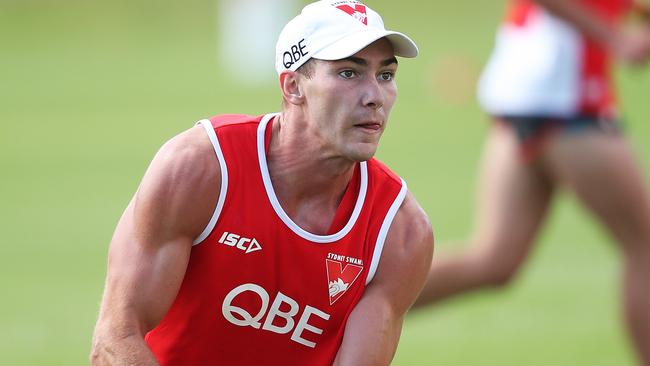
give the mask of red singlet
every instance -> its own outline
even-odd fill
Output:
[[[290,219],[279,204],[270,181],[266,160],[266,146],[270,138],[270,122],[275,115],[263,116],[224,115],[201,121],[211,139],[222,170],[222,185],[220,198],[211,221],[195,242],[182,286],[171,308],[158,326],[146,335],[145,339],[161,365],[331,365],[341,343],[347,319],[376,271],[388,229],[406,194],[406,183],[375,159],[357,164],[353,176],[337,212],[329,235],[316,235],[303,230]]]

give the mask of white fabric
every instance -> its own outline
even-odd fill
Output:
[[[207,238],[214,228],[223,208],[227,192],[228,184],[228,175],[227,166],[217,137],[214,129],[210,121],[205,119],[196,123],[202,125],[206,131],[213,146],[220,165],[221,175],[221,186],[218,201],[212,216],[208,223],[200,235],[193,241],[193,245],[199,244]]]
[[[407,186],[405,181],[401,179],[402,186],[397,196],[388,211],[380,229],[374,249],[373,255],[366,280],[366,285],[368,285],[373,279],[380,261],[386,237],[394,218],[402,204],[407,194]]]
[[[322,0],[310,4],[304,7],[301,13],[286,24],[279,37],[276,46],[276,70],[278,74],[288,70],[294,71],[311,58],[327,60],[337,60],[351,56],[378,39],[385,37],[391,42],[394,48],[395,55],[403,57],[415,57],[418,53],[418,49],[415,43],[408,37],[402,33],[386,30],[381,16],[373,10],[357,1],[351,0]]]
[[[478,97],[483,108],[492,115],[505,115],[570,116],[576,113],[579,107],[582,57],[582,39],[577,31],[563,21],[541,10],[531,15],[533,17],[523,26],[504,24],[498,31],[495,48],[479,82]]]

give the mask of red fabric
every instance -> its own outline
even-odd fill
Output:
[[[615,117],[616,100],[614,84],[612,80],[611,57],[606,50],[593,40],[583,36],[582,62],[579,108],[580,114],[611,118]],[[581,0],[581,2],[603,20],[613,26],[617,24],[627,12],[631,10],[633,4],[632,0]]]
[[[633,4],[633,0],[579,0],[583,5],[596,13],[602,18],[612,22],[618,21],[626,12],[630,10]],[[523,26],[538,6],[533,0],[511,0],[507,8],[506,15],[506,22],[519,26]]]
[[[517,1],[511,1],[510,6],[508,6],[505,19],[505,22],[519,27],[524,26],[530,18],[530,16],[537,10],[533,1],[527,0],[519,0]]]
[[[329,243],[315,243],[296,234],[276,215],[265,190],[257,155],[256,136],[261,117],[239,116],[220,116],[211,119],[227,164],[228,182],[225,204],[215,228],[203,242],[193,247],[185,278],[173,305],[160,324],[145,336],[145,340],[162,365],[331,365],[341,343],[346,320],[364,292],[365,283],[379,231],[387,212],[401,188],[401,180],[375,159],[368,161],[368,191],[359,217],[351,231],[340,240]],[[359,168],[338,209],[333,228],[345,226],[358,194]],[[218,242],[225,236],[224,231],[257,241],[262,249],[250,252]],[[328,277],[341,277],[350,284],[346,292],[330,297]],[[257,326],[239,326],[228,320],[226,314],[241,321],[242,317],[231,310],[238,307],[248,312]],[[244,284],[268,295],[267,305],[255,291],[244,291],[227,304],[226,297],[234,289]],[[291,317],[271,316],[274,302],[279,305],[274,314],[296,312]],[[316,343],[313,348],[300,343],[295,339]],[[299,320],[309,314],[306,325]]]
[[[605,51],[591,40],[584,38],[583,41],[582,56],[583,60],[581,74],[579,114],[590,116],[598,116],[611,118],[615,108],[615,93],[611,75],[610,58]]]
[[[591,10],[598,14],[601,18],[606,20],[609,22],[616,22],[620,20],[622,16],[632,8],[633,0],[581,0],[582,3]]]

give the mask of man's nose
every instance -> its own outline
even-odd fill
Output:
[[[384,103],[384,95],[377,79],[375,78],[369,78],[369,80],[365,83],[363,99],[363,105],[369,108],[374,109],[378,109],[382,107]]]

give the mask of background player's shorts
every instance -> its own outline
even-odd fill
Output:
[[[614,119],[607,119],[591,116],[578,116],[567,118],[545,117],[519,116],[495,116],[494,120],[498,123],[512,129],[515,133],[520,144],[520,152],[523,159],[528,162],[534,160],[543,149],[546,141],[554,135],[558,133],[566,134],[583,133],[589,131],[593,131],[617,135],[621,133],[621,126],[620,122]]]

